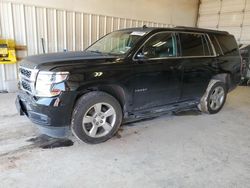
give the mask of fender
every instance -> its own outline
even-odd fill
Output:
[[[77,98],[76,96],[75,104],[78,99],[78,98],[87,93],[93,91],[102,91],[107,93],[111,95],[118,100],[123,110],[125,117],[127,116],[129,111],[131,111],[132,105],[132,96],[128,93],[130,93],[126,87],[119,84],[113,84],[106,82],[105,82],[100,83],[99,81],[97,85],[97,83],[93,83],[87,84],[82,86],[77,89],[78,93]]]
[[[234,84],[233,85],[231,74],[229,73],[222,73],[220,74],[214,75],[211,80],[218,80],[224,83],[225,83],[225,84],[229,93],[231,91],[238,85]]]

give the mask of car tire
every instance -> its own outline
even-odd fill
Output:
[[[73,134],[80,140],[87,143],[94,144],[104,142],[111,138],[118,130],[122,122],[122,110],[120,105],[118,101],[112,96],[104,92],[94,91],[95,92],[90,92],[84,95],[79,98],[76,104],[72,115],[71,128]]]
[[[202,112],[210,114],[214,114],[219,112],[223,107],[226,100],[227,95],[227,91],[225,83],[222,82],[217,80],[212,80],[209,84],[207,89],[205,93],[201,99],[199,104],[198,107]]]

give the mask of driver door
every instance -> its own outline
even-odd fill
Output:
[[[133,106],[134,110],[140,110],[160,106],[178,102],[180,97],[181,91],[181,80],[182,68],[181,63],[176,57],[177,55],[175,34],[171,32],[162,32],[155,34],[149,38],[134,56],[133,71],[135,76],[133,80]]]

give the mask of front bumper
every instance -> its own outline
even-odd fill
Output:
[[[42,133],[54,137],[63,137],[67,136],[69,132],[69,128],[71,121],[71,116],[74,105],[75,98],[76,98],[75,94],[68,92],[63,92],[60,96],[48,98],[37,98],[23,91],[19,91],[16,100],[16,107],[20,115],[26,115],[33,123],[37,124],[39,128]]]

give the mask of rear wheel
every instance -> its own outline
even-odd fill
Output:
[[[211,114],[214,114],[220,111],[224,105],[224,104],[226,100],[227,92],[225,84],[222,82],[213,80],[209,85],[206,92],[202,98],[199,105],[199,109],[203,112]]]
[[[79,139],[87,143],[95,144],[98,143],[103,142],[111,138],[117,131],[121,124],[122,120],[122,112],[121,107],[117,100],[113,97],[107,93],[101,92],[95,91],[97,92],[91,92],[84,95],[79,99],[75,107],[72,118],[71,128],[74,135]]]

